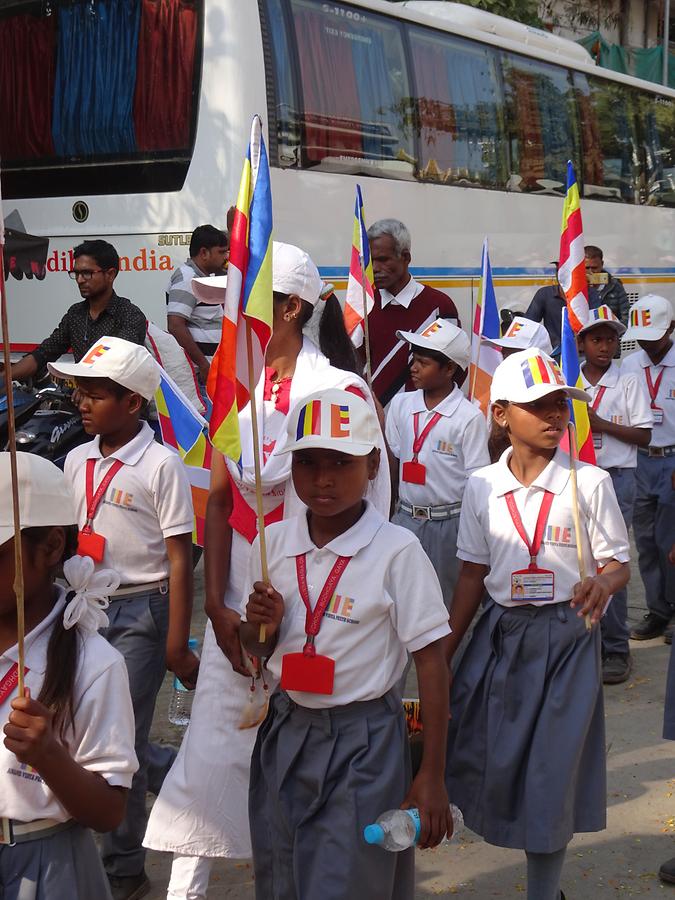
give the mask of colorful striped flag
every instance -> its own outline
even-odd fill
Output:
[[[346,293],[344,315],[346,329],[355,347],[360,347],[364,339],[364,285],[367,311],[366,315],[370,313],[374,304],[374,277],[368,237],[365,223],[362,198],[360,187],[357,183],[351,256],[348,283]]]
[[[572,162],[567,162],[567,185],[563,211],[560,246],[558,280],[565,296],[571,328],[575,334],[583,327],[587,320],[589,311],[588,284],[586,276],[584,242],[578,184]]]
[[[474,316],[472,335],[468,398],[479,404],[484,414],[488,412],[490,387],[494,371],[502,360],[502,355],[499,349],[487,343],[484,339],[500,338],[500,322],[490,264],[487,239],[485,237],[482,250],[481,278]]]
[[[561,368],[566,384],[583,389],[576,337],[570,323],[567,309],[563,309],[561,341]],[[575,427],[576,440],[575,457],[585,462],[595,464],[596,462],[587,404],[580,400],[569,400],[571,416],[571,421]],[[560,443],[564,450],[570,452],[568,439],[566,438]]]
[[[272,332],[272,209],[269,165],[259,116],[254,116],[248,151],[242,173],[230,241],[230,255],[220,344],[212,361],[207,382],[207,391],[213,405],[210,421],[210,436],[214,447],[237,463],[242,453],[237,413],[248,403],[263,369],[266,348]],[[251,334],[253,382],[249,384],[247,341],[247,327]]]

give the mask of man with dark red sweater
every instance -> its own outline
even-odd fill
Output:
[[[369,316],[369,331],[374,393],[384,407],[400,390],[413,390],[408,364],[409,349],[407,344],[396,337],[397,330],[419,332],[439,317],[449,319],[459,326],[458,313],[454,303],[446,294],[417,282],[408,271],[411,259],[411,240],[409,231],[403,223],[394,219],[383,219],[373,224],[368,230],[375,285],[375,305]]]

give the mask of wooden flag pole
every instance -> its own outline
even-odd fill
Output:
[[[13,401],[13,386],[11,372],[11,363],[4,264],[4,244],[0,244],[0,320],[2,331],[4,366],[4,375],[7,403],[8,435],[8,445],[9,446],[14,533],[14,551],[15,573],[13,586],[16,599],[17,619],[18,679],[17,684],[19,697],[23,697],[25,664],[24,647],[25,623],[24,600],[24,587],[18,479],[15,419]]]
[[[249,390],[251,409],[251,415],[256,496],[258,531],[261,562],[261,571],[262,581],[269,584],[269,576],[266,547],[264,515],[260,455],[259,428],[257,414],[257,407],[255,393],[253,356],[251,326],[250,321],[246,318],[246,338]],[[266,628],[264,624],[259,628],[259,643],[264,643],[266,639]]]
[[[363,320],[366,369],[366,380],[369,388],[372,392],[372,371],[369,332],[367,301],[367,295],[365,287],[366,276],[363,261],[363,256],[359,254],[361,270],[361,281],[362,293],[363,311],[364,315]]]
[[[583,582],[586,577],[586,569],[583,557],[583,551],[581,537],[581,527],[578,496],[578,490],[577,471],[575,455],[576,449],[576,434],[574,425],[571,421],[568,425],[568,431],[570,466],[572,494],[572,507],[575,536],[577,551],[577,556],[580,581]],[[592,626],[590,615],[586,614],[585,619],[586,629],[591,630]]]

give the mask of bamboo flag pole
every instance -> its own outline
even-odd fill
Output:
[[[253,355],[251,327],[250,321],[246,319],[246,338],[248,373],[252,431],[257,513],[258,531],[261,562],[261,574],[263,582],[269,583],[269,575],[267,558],[264,515],[260,455],[259,430],[255,392]],[[264,643],[266,639],[266,629],[263,623],[259,630],[259,642]]]
[[[15,573],[13,586],[16,599],[17,615],[18,678],[17,685],[19,698],[24,696],[24,673],[25,669],[24,646],[25,625],[24,602],[24,586],[19,499],[15,420],[13,401],[13,387],[11,373],[11,363],[4,264],[4,238],[2,226],[0,221],[0,258],[0,319],[2,331],[4,366],[4,375],[7,403],[8,435],[8,444],[10,456],[10,463],[14,534],[14,551]],[[0,206],[0,217],[2,212]]]
[[[366,378],[368,386],[372,392],[372,370],[369,331],[367,301],[367,295],[365,286],[366,276],[363,257],[360,253],[359,256],[361,271],[361,280],[363,307],[363,316],[364,338],[365,350],[366,372]]]
[[[575,456],[576,450],[576,433],[574,424],[571,421],[568,425],[568,431],[570,466],[572,494],[572,507],[579,574],[581,583],[586,579],[586,569],[583,557],[583,551],[581,537],[581,526],[579,508],[578,493],[577,469]],[[586,614],[585,619],[586,629],[590,630],[592,626],[590,615]]]

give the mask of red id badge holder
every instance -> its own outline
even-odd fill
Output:
[[[407,483],[422,485],[424,485],[426,481],[426,467],[422,464],[413,460],[413,461],[404,462],[402,466],[402,480]]]
[[[549,570],[541,569],[535,566],[512,572],[511,579],[511,600],[526,603],[552,601],[554,597],[554,573]]]
[[[307,640],[302,652],[285,654],[282,659],[280,686],[283,690],[329,695],[333,693],[334,682],[335,662],[332,658],[316,654],[313,635],[308,635]]]
[[[83,529],[79,531],[78,535],[77,554],[83,556],[88,556],[96,563],[103,563],[105,547],[105,537],[93,531],[91,526],[86,525]]]

